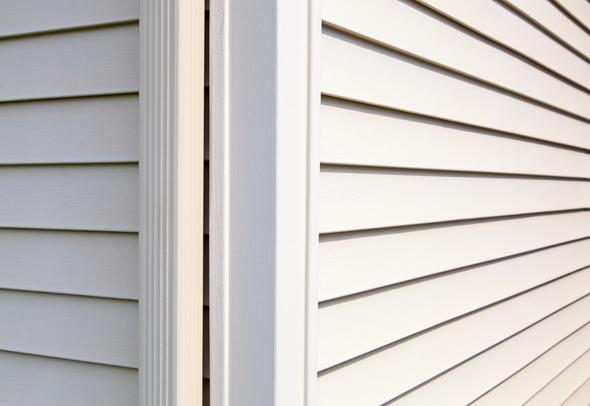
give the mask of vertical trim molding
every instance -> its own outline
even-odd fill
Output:
[[[318,224],[317,203],[319,168],[319,119],[320,99],[319,74],[321,29],[320,0],[274,0],[255,3],[247,0],[211,0],[210,16],[211,26],[211,152],[210,291],[211,399],[214,406],[281,405],[315,405],[317,373],[316,359],[317,277]]]
[[[171,406],[200,405],[202,401],[202,267],[203,199],[204,0],[141,0],[140,5],[140,230],[140,360],[139,373],[141,406],[164,405]]]

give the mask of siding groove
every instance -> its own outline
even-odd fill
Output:
[[[588,350],[590,328],[588,324],[544,353],[522,368],[471,404],[475,406],[494,406],[498,405],[513,406],[521,406],[534,396],[537,392]],[[525,345],[515,347],[515,351],[510,354],[519,358],[518,353],[526,350],[527,346]],[[544,334],[538,334],[533,339],[537,341],[553,334],[551,331]],[[510,360],[498,359],[498,363],[503,361],[511,364]],[[462,375],[469,373],[467,367]]]
[[[431,330],[381,348],[320,373],[318,383],[318,405],[380,405],[404,393],[460,363],[487,349],[587,295],[590,282],[590,269],[584,269],[533,290],[474,313],[446,323]],[[590,304],[588,297],[583,303]]]
[[[0,44],[0,59],[6,62],[0,65],[0,102],[64,97],[116,94],[135,92],[139,91],[139,32],[137,23],[108,27],[2,40]]]
[[[590,178],[590,156],[584,151],[567,148],[532,140],[396,111],[323,96],[321,112],[321,163],[329,164],[468,172],[547,176],[570,178]],[[527,155],[526,161],[520,158]]]
[[[590,118],[590,95],[536,68],[511,52],[501,48],[486,39],[422,6],[407,2],[379,0],[362,1],[358,0],[328,0],[323,2],[323,20],[334,27],[358,35],[382,45],[401,51],[446,68],[520,95],[584,118]],[[397,23],[392,25],[389,18],[395,14]]]
[[[137,22],[139,18],[139,1],[135,0],[4,0],[2,4],[2,12],[0,16],[0,39],[16,36],[46,34],[60,30],[67,30],[130,22]]]
[[[513,50],[557,74],[563,78],[577,84],[588,91],[590,87],[590,67],[585,60],[574,54],[540,30],[532,25],[506,6],[497,2],[485,0],[473,0],[466,4],[462,1],[452,0],[415,0],[418,2],[459,23],[501,45]],[[498,24],[499,20],[503,24]]]
[[[74,405],[97,406],[138,406],[138,377],[137,370],[37,356],[0,351],[0,403],[8,405],[31,406],[55,406]],[[35,385],[30,384],[35,381]]]
[[[39,355],[132,368],[138,368],[139,319],[137,301],[130,301],[92,298],[88,297],[18,291],[0,290],[0,324],[4,326],[0,335],[0,350]]]
[[[459,173],[448,173],[408,170],[393,170],[362,167],[343,167],[322,165],[320,176],[320,233],[328,233],[411,225],[469,219],[580,209],[588,208],[590,200],[590,183],[585,181],[530,178],[512,176]]]
[[[559,354],[562,367],[588,349],[590,295],[586,284],[590,282],[590,216],[590,123],[590,38],[550,2],[435,0],[342,0],[324,0],[323,9],[319,267],[318,358],[318,405],[455,405],[495,398],[490,404],[521,405],[560,371],[554,354]],[[521,386],[518,376],[535,369],[534,365],[547,365],[545,375],[534,374]],[[556,384],[562,401],[582,385],[582,381],[567,386]],[[511,388],[498,400],[491,395],[501,387]]]
[[[541,354],[533,363],[551,358],[553,364],[544,364],[545,371],[539,376],[528,376],[528,382],[519,381],[523,387],[542,384],[545,376],[558,373],[556,369],[574,359],[587,350],[587,343],[590,336],[590,329],[588,325],[588,305],[580,307],[575,303],[502,342],[429,382],[418,390],[410,393],[396,401],[389,403],[397,406],[427,404],[446,406],[462,404],[479,405],[478,401],[470,403],[475,399],[518,370]],[[511,406],[522,405],[527,399],[519,394],[517,389],[510,397],[502,399],[493,405]],[[545,403],[544,405],[556,405],[559,403]]]
[[[320,235],[319,259],[320,263],[319,284],[319,302],[428,276],[456,269],[581,239],[590,236],[590,213],[584,212],[539,215],[499,219],[478,220],[435,225],[418,226],[328,235]]]
[[[318,362],[320,370],[333,366],[431,327],[529,290],[588,266],[590,261],[590,239],[576,242],[532,253],[451,272],[429,278],[338,299],[320,305],[318,319],[318,346],[320,355]],[[350,330],[350,326],[355,326],[355,330]]]
[[[322,94],[379,106],[485,128],[590,150],[590,141],[586,135],[590,126],[587,122],[556,112],[502,91],[404,55],[328,28],[324,28],[322,47]]]

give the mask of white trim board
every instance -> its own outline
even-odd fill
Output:
[[[140,248],[140,327],[139,388],[141,405],[200,405],[202,400],[202,305],[203,188],[204,20],[205,5],[203,0],[145,0],[140,3],[140,218],[139,224]]]
[[[315,361],[315,319],[317,315],[317,259],[318,239],[317,224],[319,168],[319,50],[321,21],[319,1],[271,1],[258,4],[243,0],[213,0],[210,7],[211,31],[211,164],[210,273],[211,401],[213,405],[315,405],[316,366]]]

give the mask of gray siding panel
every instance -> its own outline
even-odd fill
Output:
[[[73,405],[96,406],[138,406],[138,370],[86,363],[0,351],[0,404],[8,406],[58,406]]]
[[[23,228],[32,228],[137,232],[138,228],[139,195],[138,168],[137,163],[124,165],[62,165],[40,166],[5,166],[0,169],[0,227]]]
[[[76,296],[16,291],[0,290],[0,323],[3,327],[0,336],[0,350],[32,354],[132,368],[138,368],[139,319],[137,302]]]
[[[47,98],[138,92],[139,82],[139,31],[137,23],[125,25],[10,39],[0,40],[0,58],[3,62],[0,66],[0,101],[24,100]]]
[[[90,163],[117,162],[137,162],[139,153],[139,103],[137,95],[125,95],[51,100],[10,103],[0,103],[0,126],[2,133],[0,140],[0,164]]]
[[[0,229],[0,258],[2,258],[2,272],[0,272],[0,288],[8,289],[58,293],[134,300],[138,299],[139,264],[138,259],[138,235],[133,233],[75,232],[47,230],[13,229]]]
[[[139,190],[138,173],[139,139],[138,87],[139,81],[139,2],[135,0],[47,0],[7,0],[0,5],[0,155],[0,342],[0,404],[25,406],[68,405],[138,406],[138,289],[139,281],[138,234]]]
[[[12,36],[26,34],[104,24],[126,21],[139,20],[139,0],[3,0],[2,5],[2,13],[0,13],[0,37]]]

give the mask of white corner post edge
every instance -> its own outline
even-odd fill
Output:
[[[210,282],[211,405],[216,406],[315,405],[316,368],[317,262],[318,238],[317,203],[319,168],[319,111],[320,107],[319,68],[319,49],[321,30],[320,2],[315,0],[274,0],[263,2],[243,0],[211,0],[210,12],[211,92],[211,163]]]
[[[198,406],[202,401],[202,295],[203,175],[204,25],[204,0],[140,0],[140,227],[139,231],[140,249],[140,349],[139,376],[140,406]]]

